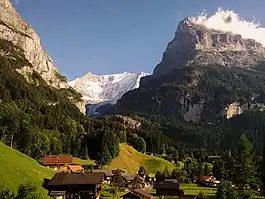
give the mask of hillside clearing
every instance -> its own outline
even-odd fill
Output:
[[[43,182],[44,178],[51,178],[55,172],[42,166],[35,160],[21,153],[20,152],[9,147],[0,142],[0,184],[4,184],[13,191],[17,191],[18,184],[23,184],[27,182],[33,182],[37,184],[40,190],[43,194],[45,197],[47,194],[46,190],[43,188],[41,186]]]
[[[167,166],[170,171],[171,171],[175,168],[174,164],[167,161],[161,158],[153,156],[143,154],[134,149],[133,147],[126,144],[120,144],[120,153],[118,157],[114,158],[109,166],[106,166],[106,168],[115,169],[124,169],[128,172],[137,172],[140,166],[144,166],[148,173],[153,174],[154,174],[158,171],[163,171]]]

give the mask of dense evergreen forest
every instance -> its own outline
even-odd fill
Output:
[[[74,98],[77,102],[81,96],[72,89],[56,89],[49,86],[44,82],[38,73],[28,74],[26,79],[15,70],[26,66],[32,66],[25,58],[21,49],[4,40],[0,40],[0,103],[0,137],[1,141],[26,154],[39,160],[46,154],[71,154],[75,156],[87,158],[89,154],[93,158],[103,151],[103,146],[109,147],[113,157],[117,155],[117,152],[112,152],[111,147],[118,146],[118,143],[124,141],[124,131],[123,127],[116,123],[90,119],[83,115],[75,105],[69,100]]]
[[[246,134],[257,151],[261,153],[263,148],[265,113],[263,112],[264,108],[265,84],[265,73],[239,68],[229,68],[214,66],[191,66],[182,68],[164,76],[156,77],[147,77],[142,80],[140,88],[126,93],[118,103],[116,107],[116,112],[122,114],[126,114],[142,122],[142,133],[148,144],[147,149],[157,153],[159,149],[152,145],[152,141],[150,141],[150,135],[160,134],[169,138],[174,142],[185,147],[196,149],[200,148],[212,151],[219,151],[229,148],[235,148],[241,135]],[[243,114],[235,116],[229,119],[226,118],[226,108],[231,104],[236,102],[246,110]],[[185,121],[185,114],[195,103],[200,112],[198,121]]]
[[[45,154],[71,154],[78,157],[96,159],[99,164],[103,165],[108,163],[119,154],[119,143],[127,142],[142,152],[152,152],[158,154],[167,154],[166,158],[170,160],[175,159],[175,161],[183,159],[187,156],[188,151],[199,150],[207,150],[216,153],[228,148],[233,150],[238,144],[238,140],[242,134],[247,135],[257,152],[261,153],[263,146],[263,129],[265,118],[264,113],[255,109],[228,120],[221,116],[219,111],[214,112],[210,107],[223,107],[226,102],[239,101],[245,104],[253,95],[258,96],[251,102],[262,104],[265,77],[256,73],[242,70],[229,71],[221,69],[196,69],[197,73],[194,77],[194,68],[183,69],[185,73],[174,76],[158,81],[146,83],[145,87],[128,93],[118,104],[120,106],[126,98],[136,92],[135,99],[139,101],[139,106],[145,106],[150,108],[151,112],[139,111],[134,103],[128,105],[137,112],[130,114],[131,117],[142,122],[142,127],[138,129],[129,129],[118,123],[105,120],[86,118],[72,102],[80,100],[81,96],[72,89],[56,89],[48,86],[37,72],[29,73],[26,78],[16,71],[24,66],[32,66],[25,58],[21,49],[4,40],[0,40],[0,100],[0,140],[10,146],[34,158],[40,160]],[[193,123],[184,121],[179,112],[173,115],[163,112],[167,106],[161,108],[162,112],[158,114],[154,110],[159,111],[154,102],[143,101],[137,98],[139,91],[146,100],[151,91],[157,94],[162,99],[164,95],[168,99],[174,99],[173,93],[180,96],[188,90],[194,94],[192,100],[209,98],[211,103],[206,104],[209,108],[204,110],[201,122]],[[184,82],[188,84],[192,77],[201,78],[201,84],[197,87],[185,87]],[[220,84],[218,90],[214,89],[216,84]],[[214,118],[210,123],[207,117]],[[171,100],[166,105],[170,107]],[[239,81],[234,81],[235,76]],[[230,94],[226,96],[228,89]],[[177,152],[178,158],[174,157]],[[214,97],[219,92],[218,97]]]

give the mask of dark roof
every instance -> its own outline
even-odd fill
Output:
[[[142,189],[136,189],[132,191],[131,192],[136,195],[141,196],[148,198],[153,198],[155,197]]]
[[[134,178],[136,177],[136,174],[124,173],[122,173],[122,177],[127,181],[131,181],[135,179]]]
[[[137,189],[133,190],[122,196],[127,196],[132,194],[133,195],[140,197],[138,198],[142,198],[142,197],[151,199],[155,197],[154,196],[145,191],[141,189]]]
[[[163,182],[164,184],[169,183],[178,183],[178,180],[176,179],[165,179]]]
[[[158,183],[154,185],[154,189],[158,189],[163,190],[168,189],[173,190],[177,190],[179,189],[179,185],[178,183],[166,182],[161,182],[163,183]]]
[[[71,164],[73,161],[73,157],[70,155],[47,155],[49,156],[45,156],[43,159],[43,163],[44,165],[55,164]]]
[[[102,173],[56,173],[53,177],[48,184],[48,186],[59,185],[76,185],[93,184],[102,184],[104,180],[104,174]]]
[[[104,173],[106,177],[112,177],[114,175],[112,171],[113,170],[103,170],[95,169],[97,170],[93,170],[92,172],[97,173]]]

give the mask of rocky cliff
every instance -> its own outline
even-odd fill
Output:
[[[230,67],[253,68],[261,62],[265,60],[265,48],[259,43],[252,39],[243,39],[241,35],[236,35],[230,32],[225,32],[208,28],[202,25],[196,23],[194,18],[190,17],[185,19],[179,24],[173,40],[169,43],[165,52],[164,51],[162,62],[155,67],[153,75],[155,76],[167,73],[175,69],[193,64],[202,65],[220,65],[226,67]]]
[[[22,50],[23,55],[27,60],[31,64],[26,64],[21,68],[15,70],[22,74],[29,83],[32,83],[31,78],[32,74],[36,71],[42,78],[47,84],[58,89],[70,89],[70,88],[65,77],[60,74],[50,56],[46,53],[41,44],[40,38],[34,30],[29,24],[25,23],[18,13],[16,11],[9,0],[0,0],[0,39],[12,42],[12,44]],[[85,110],[85,104],[78,96],[74,91],[70,91],[68,97],[84,114]],[[1,54],[1,48],[0,51]]]
[[[263,83],[265,80],[265,49],[262,44],[252,39],[244,38],[240,35],[230,32],[213,29],[203,25],[191,17],[184,20],[179,23],[177,30],[173,39],[168,45],[163,55],[162,61],[156,66],[152,75],[142,78],[139,89],[126,93],[118,102],[116,109],[116,113],[121,114],[127,114],[136,112],[151,115],[156,115],[173,116],[188,122],[212,121],[218,118],[223,117],[229,119],[248,110],[263,110],[263,102],[260,104],[258,98],[264,98],[264,88]]]
[[[11,2],[8,0],[0,0],[0,38],[9,41],[18,46],[24,50],[24,54],[26,58],[32,64],[33,68],[26,67],[25,65],[25,69],[20,71],[28,71],[34,70],[38,72],[46,82],[48,84],[54,87],[59,88],[68,88],[68,85],[66,81],[66,78],[59,74],[55,65],[52,60],[49,56],[44,50],[41,44],[39,35],[34,31],[30,25],[24,22],[16,11],[12,6]]]

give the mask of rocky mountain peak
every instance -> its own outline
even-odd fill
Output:
[[[194,17],[188,17],[179,23],[177,30],[173,39],[168,45],[166,51],[164,52],[162,61],[156,67],[153,74],[158,75],[164,74],[174,69],[189,65],[193,63],[200,65],[221,65],[227,67],[239,67],[248,68],[256,65],[265,58],[265,50],[264,46],[253,39],[242,38],[241,35],[226,31],[216,30],[199,23]],[[225,17],[224,20],[228,20]]]
[[[24,52],[26,59],[32,64],[33,68],[29,68],[27,65],[23,70],[18,71],[22,73],[29,73],[34,70],[39,73],[46,82],[50,85],[57,88],[65,88],[69,87],[66,81],[66,79],[59,74],[56,67],[54,63],[47,53],[44,50],[41,44],[39,36],[30,25],[24,22],[20,16],[16,11],[9,0],[0,0],[0,39],[11,41],[15,45],[21,48]]]

